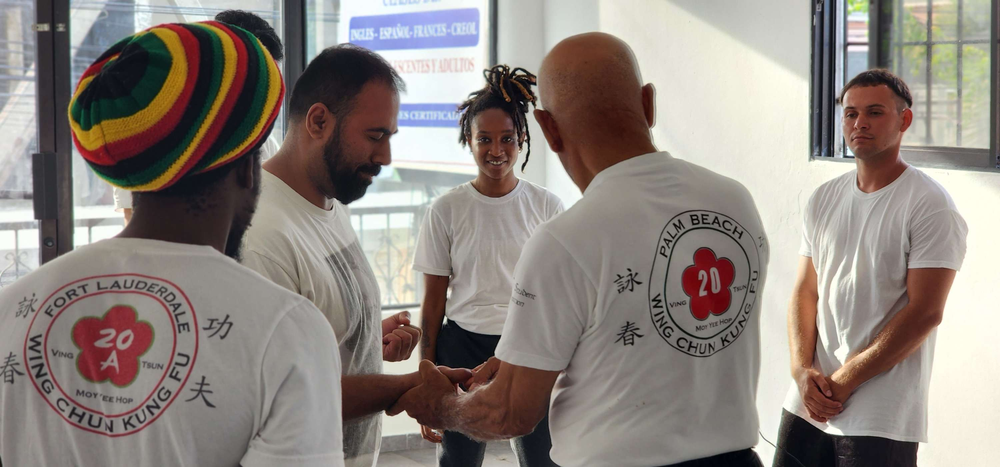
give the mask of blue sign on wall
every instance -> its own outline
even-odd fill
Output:
[[[351,18],[349,26],[349,42],[372,50],[391,50],[472,47],[478,45],[480,34],[480,14],[478,8],[467,8],[411,13],[369,16],[359,16]]]
[[[397,124],[401,127],[439,127],[458,128],[458,123],[460,115],[457,109],[459,104],[401,104]]]

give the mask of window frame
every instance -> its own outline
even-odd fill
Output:
[[[71,132],[65,114],[70,98],[71,80],[70,51],[70,0],[35,0],[35,26],[35,32],[38,73],[36,77],[36,112],[38,147],[32,159],[33,189],[26,196],[33,200],[34,218],[38,221],[40,265],[72,250],[75,225],[72,170],[73,152]],[[287,94],[291,92],[296,81],[308,63],[306,45],[307,23],[306,0],[281,0],[282,23],[285,54],[283,69]],[[488,0],[490,30],[487,37],[490,41],[490,65],[497,63],[498,31],[498,0]],[[284,119],[287,126],[289,100],[286,93]]]
[[[810,89],[810,160],[853,162],[853,157],[845,154],[842,137],[839,131],[839,113],[836,98],[843,85],[844,50],[847,46],[845,16],[846,0],[813,0],[812,47]],[[968,171],[1000,172],[1000,115],[1000,36],[1000,0],[991,0],[990,65],[990,144],[988,149],[936,146],[902,146],[900,153],[907,162],[920,167],[934,167]],[[868,60],[869,68],[884,65],[889,43],[882,38],[882,24],[893,19],[887,15],[886,5],[899,0],[869,0],[869,39]]]

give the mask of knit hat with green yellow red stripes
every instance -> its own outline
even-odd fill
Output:
[[[219,22],[159,25],[121,40],[98,58],[82,75],[69,106],[68,114],[76,147],[97,174],[112,185],[129,191],[152,192],[163,190],[185,177],[213,170],[238,159],[260,145],[279,113],[286,88],[275,60],[254,35],[240,28]]]

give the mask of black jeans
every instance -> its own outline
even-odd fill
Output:
[[[756,453],[751,449],[745,449],[745,450],[730,452],[706,458],[692,460],[663,467],[764,467]]]
[[[918,443],[897,441],[885,438],[869,436],[845,436],[829,435],[818,429],[805,420],[783,409],[773,467],[916,467]]]
[[[480,334],[467,331],[450,321],[444,324],[437,338],[436,349],[437,363],[454,368],[473,368],[484,362],[494,355],[501,336]],[[442,443],[437,447],[438,467],[481,467],[485,456],[486,444],[472,439],[458,432],[445,431],[442,437]],[[525,436],[511,440],[511,445],[520,467],[557,467],[550,458],[551,443],[547,415],[539,423],[533,432]]]

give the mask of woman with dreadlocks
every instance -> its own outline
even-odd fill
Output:
[[[423,358],[455,368],[474,368],[492,357],[500,339],[513,291],[515,300],[529,292],[518,291],[513,281],[514,268],[522,248],[537,226],[563,211],[560,199],[541,187],[518,178],[514,169],[522,148],[528,147],[520,170],[525,168],[531,150],[527,117],[529,107],[537,101],[532,89],[536,76],[520,68],[497,66],[485,71],[486,86],[470,95],[460,106],[460,144],[469,147],[479,170],[476,178],[445,193],[432,204],[425,217],[418,240],[413,269],[424,273],[425,294],[421,310],[424,337],[420,345]],[[429,441],[438,443],[438,465],[442,467],[459,466],[482,466],[486,445],[456,432],[439,433],[422,426],[422,436]],[[552,466],[549,454],[551,444],[547,418],[542,420],[532,434],[510,441],[521,467]]]

